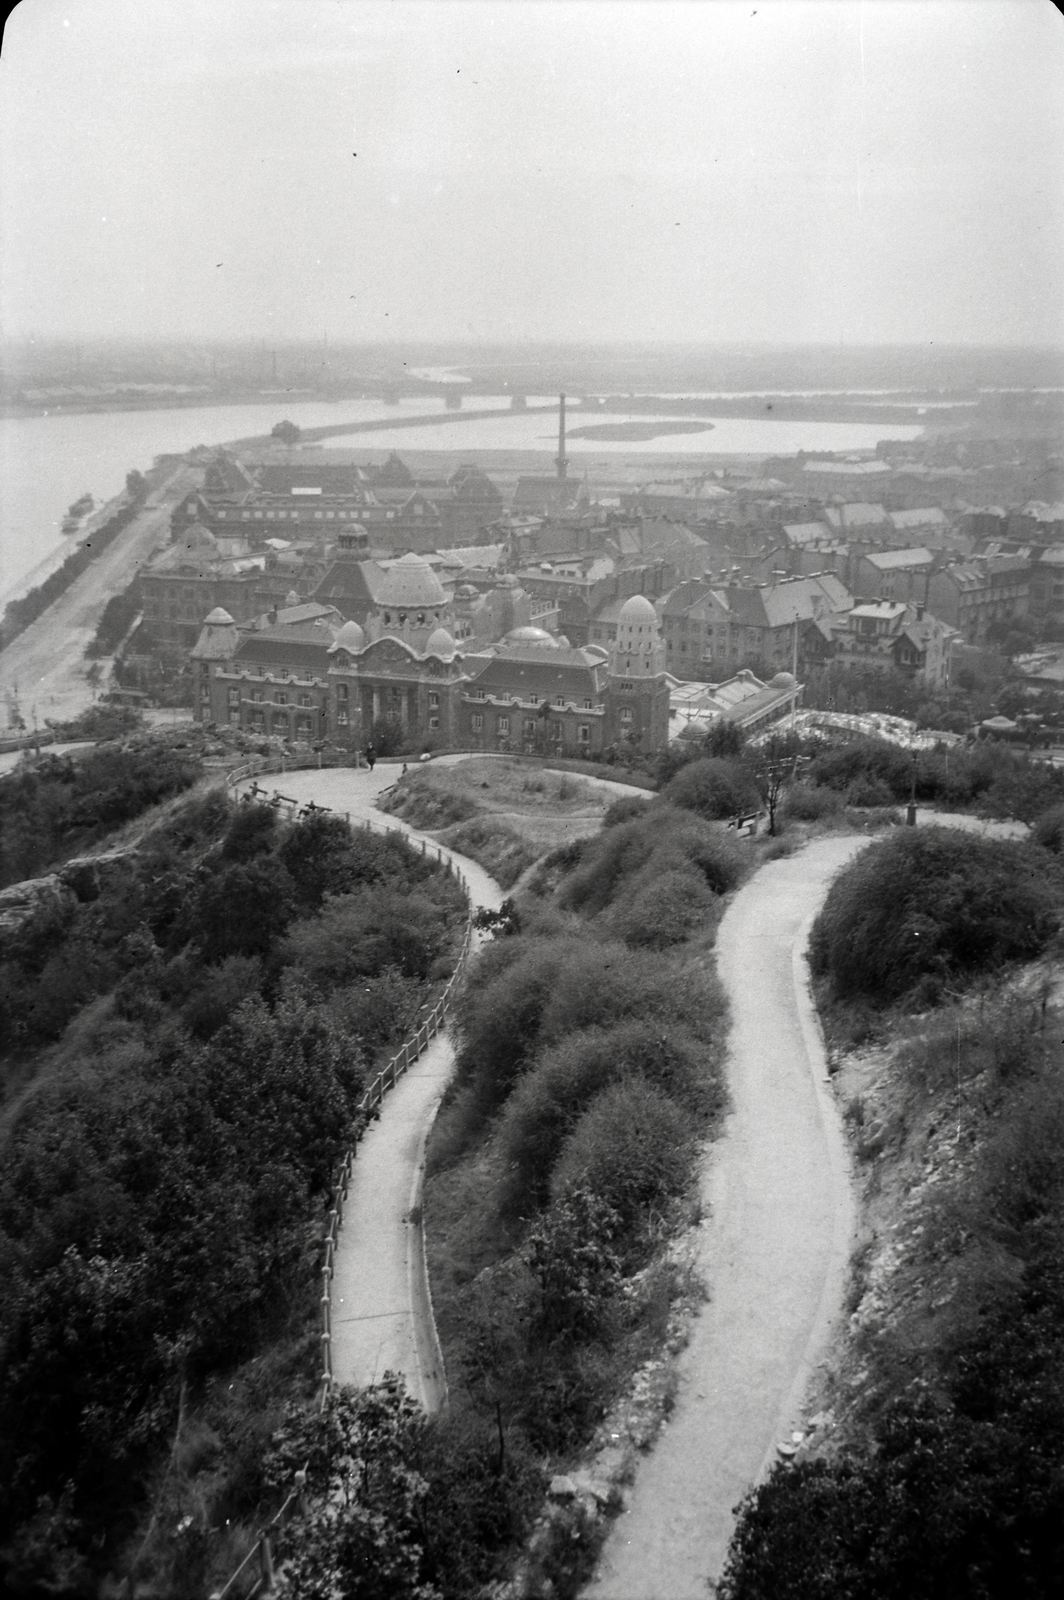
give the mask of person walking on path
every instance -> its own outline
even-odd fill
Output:
[[[376,758],[376,752],[373,745],[369,744],[366,748],[365,753],[367,765],[371,773],[374,769]]]

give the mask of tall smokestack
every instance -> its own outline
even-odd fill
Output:
[[[559,480],[565,480],[568,462],[565,453],[565,394],[559,394],[559,434],[558,455],[556,459],[557,476]]]

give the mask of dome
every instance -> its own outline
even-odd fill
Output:
[[[786,671],[780,671],[771,678],[770,683],[771,687],[778,688],[792,688],[796,683],[796,679],[792,674]]]
[[[366,646],[366,638],[362,628],[356,621],[348,620],[340,629],[332,645],[331,650],[343,649],[351,653],[361,652]]]
[[[554,649],[559,648],[558,640],[546,630],[532,625],[528,625],[515,628],[508,632],[502,641],[503,645],[537,645]]]
[[[438,608],[446,604],[447,597],[439,578],[427,561],[411,552],[389,565],[375,586],[375,597],[378,605],[394,609]]]
[[[450,633],[444,627],[438,627],[430,634],[425,647],[425,654],[435,656],[445,660],[453,659],[456,652],[456,644]]]
[[[478,597],[479,592],[475,585],[466,583],[459,586],[455,592],[456,598],[466,599]]]
[[[286,607],[293,607],[302,604],[302,598],[296,590],[292,589],[287,594],[285,603]]]
[[[234,625],[234,619],[223,607],[217,606],[209,613],[205,619],[205,625],[215,625],[219,626]]]
[[[656,611],[650,601],[641,595],[634,595],[625,602],[618,615],[618,628],[645,625],[656,626],[658,621]]]

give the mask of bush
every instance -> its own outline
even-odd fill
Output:
[[[604,829],[638,819],[646,812],[650,803],[649,797],[637,794],[619,797],[610,804],[604,815],[602,825]]]
[[[688,1183],[692,1140],[691,1121],[680,1108],[647,1082],[632,1078],[604,1090],[590,1105],[564,1143],[551,1179],[551,1194],[557,1202],[574,1190],[586,1190],[617,1212],[623,1227],[631,1233],[646,1222],[648,1212],[661,1209],[670,1198],[682,1193]]]
[[[611,1027],[586,1029],[562,1039],[546,1052],[512,1092],[500,1118],[497,1135],[500,1158],[505,1171],[503,1203],[508,1211],[527,1213],[545,1203],[558,1154],[576,1122],[599,1092],[632,1076],[650,1082],[698,1119],[719,1111],[723,1104],[722,1072],[718,1057],[683,1029],[636,1019]]]
[[[1031,833],[1031,841],[1059,855],[1064,849],[1064,805],[1053,807],[1041,814],[1033,823]]]
[[[888,1001],[905,993],[927,973],[946,981],[1037,954],[1056,930],[1059,918],[1055,899],[1036,857],[1025,846],[971,838],[941,829],[904,830],[871,847],[835,880],[813,929],[809,952],[814,972],[829,976],[836,994]]]
[[[760,807],[760,800],[756,786],[748,772],[738,760],[708,758],[687,764],[671,779],[662,791],[662,797],[668,803],[712,820],[723,820]]]
[[[816,821],[828,816],[836,815],[842,808],[842,799],[836,790],[825,786],[800,783],[791,786],[785,792],[782,809],[786,817],[801,821]]]
[[[631,946],[661,950],[685,940],[693,930],[702,926],[708,914],[716,905],[716,898],[701,875],[689,867],[685,870],[653,871],[653,863],[631,881],[625,893],[616,900],[609,914],[609,930]]]

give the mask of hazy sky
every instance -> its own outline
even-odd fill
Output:
[[[678,340],[1064,343],[1064,20],[1046,0],[406,0],[22,0],[8,21],[0,61],[1,315],[4,332],[283,336]]]

